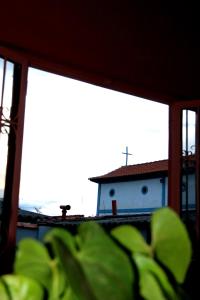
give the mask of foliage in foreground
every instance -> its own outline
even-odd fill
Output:
[[[5,275],[0,278],[0,300],[41,300],[45,299],[52,300],[128,300],[134,299],[157,300],[176,300],[184,298],[181,286],[184,281],[191,258],[191,244],[184,225],[176,214],[168,208],[163,208],[154,213],[151,220],[151,244],[147,244],[143,237],[137,229],[128,225],[123,225],[113,229],[109,235],[97,224],[93,222],[85,222],[80,225],[76,236],[72,235],[64,229],[56,228],[47,233],[43,244],[35,240],[28,238],[23,240],[19,243],[14,266],[14,274]]]

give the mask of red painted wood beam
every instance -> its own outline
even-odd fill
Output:
[[[0,261],[1,266],[0,273],[7,273],[12,271],[13,262],[14,258],[16,243],[16,235],[18,212],[19,189],[20,183],[21,161],[22,153],[23,133],[24,123],[25,105],[27,82],[28,64],[24,62],[14,62],[13,94],[12,97],[11,120],[16,122],[16,127],[11,126],[8,141],[8,155],[5,186],[3,206],[2,215],[1,234]]]
[[[168,168],[169,172],[168,179],[168,205],[172,208],[180,215],[181,209],[181,170],[182,142],[182,110],[174,104],[169,107],[169,163]]]
[[[196,159],[196,231],[198,242],[200,238],[200,107],[197,108],[196,121],[196,149],[195,153]]]

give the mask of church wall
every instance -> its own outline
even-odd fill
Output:
[[[124,182],[110,183],[103,184],[99,184],[98,199],[97,211],[97,215],[108,215],[112,214],[112,200],[117,200],[117,214],[129,214],[146,212],[150,212],[154,210],[167,204],[167,178],[163,178],[159,177],[159,178],[140,180]]]

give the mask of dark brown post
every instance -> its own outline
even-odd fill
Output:
[[[173,103],[169,108],[169,154],[168,177],[168,205],[176,211],[180,216],[181,208],[181,174],[182,166],[181,168],[182,148],[182,111],[180,107],[178,107]]]
[[[22,151],[23,133],[24,123],[25,103],[27,83],[28,64],[22,64],[14,63],[13,93],[11,113],[10,117],[11,121],[9,137],[8,142],[8,156],[5,187],[2,216],[1,237],[1,251],[0,255],[1,273],[7,273],[12,271],[12,267],[13,263],[16,245],[16,235],[18,211],[19,187],[20,183],[21,161]]]
[[[196,231],[198,243],[200,240],[200,109],[198,106],[196,116],[196,147],[195,151],[196,159]]]

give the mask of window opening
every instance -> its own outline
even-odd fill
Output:
[[[168,106],[103,88],[68,78],[29,68],[23,148],[21,181],[20,192],[20,208],[35,211],[39,209],[41,213],[49,215],[60,215],[60,205],[70,205],[71,209],[68,214],[91,216],[96,214],[97,196],[98,185],[89,181],[88,178],[101,174],[105,174],[124,165],[124,157],[122,153],[127,144],[133,155],[129,158],[128,165],[168,158]],[[151,117],[155,114],[156,118]]]
[[[192,218],[192,212],[194,212],[196,205],[196,156],[195,158],[196,150],[196,112],[193,110],[184,109],[182,112],[182,199],[181,204],[183,216],[187,219]]]

